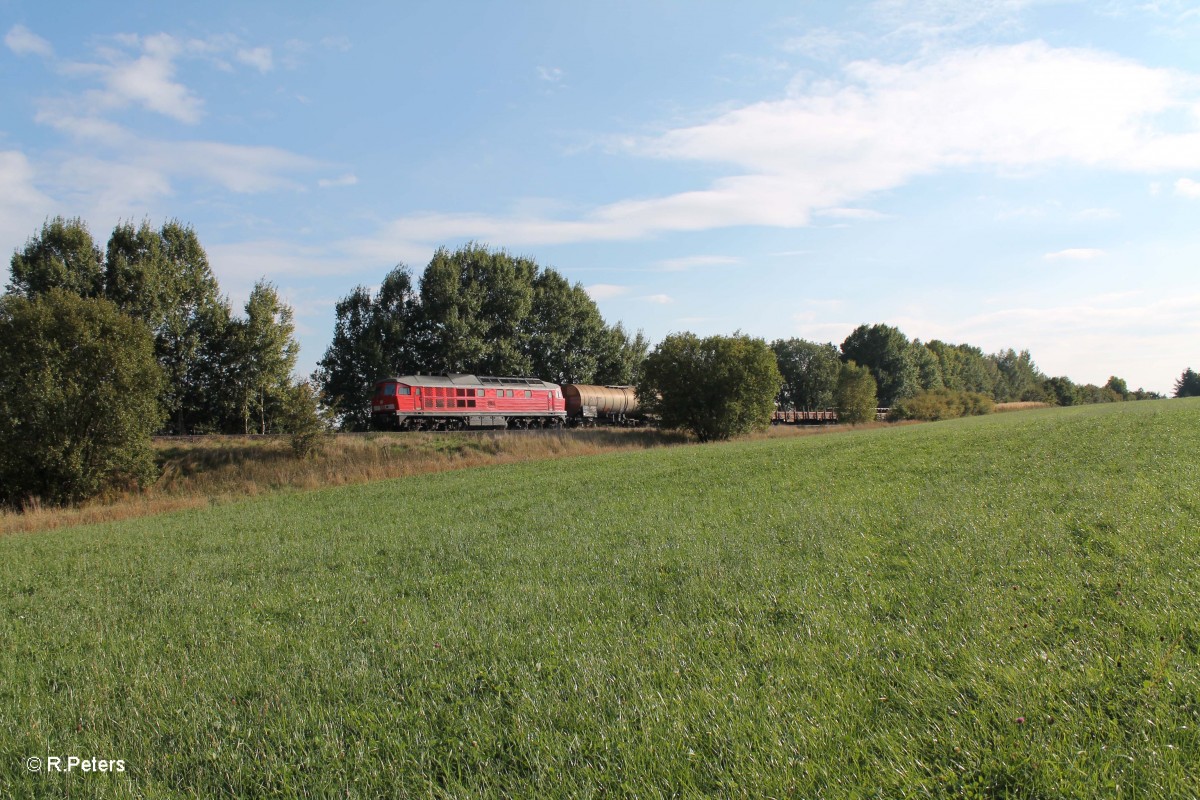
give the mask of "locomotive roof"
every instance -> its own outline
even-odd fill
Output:
[[[506,377],[476,376],[468,374],[449,374],[447,375],[416,375],[394,376],[383,378],[376,382],[389,381],[394,381],[411,386],[432,386],[436,387],[451,386],[492,387],[496,386],[511,387],[535,387],[540,388],[555,387],[556,385],[536,378],[520,377]]]

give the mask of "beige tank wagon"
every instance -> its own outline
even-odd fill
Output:
[[[565,384],[562,389],[569,424],[577,425],[612,424],[633,426],[643,424],[639,411],[639,405],[634,386],[609,386]]]

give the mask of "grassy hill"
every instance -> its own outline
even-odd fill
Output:
[[[1200,401],[1164,401],[1031,412],[843,434],[667,449],[477,469],[262,499],[155,518],[0,538],[0,795],[43,796],[682,796],[917,797],[1198,796],[1200,787]],[[123,759],[123,774],[29,774],[27,757]]]

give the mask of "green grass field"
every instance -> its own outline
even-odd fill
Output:
[[[0,796],[27,797],[691,797],[1200,797],[1200,401],[1180,400],[1027,412],[899,428],[657,450],[484,468],[255,500],[142,520],[0,538]],[[123,759],[125,773],[29,773],[26,759]]]

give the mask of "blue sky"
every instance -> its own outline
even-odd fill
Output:
[[[1200,2],[1056,2],[1032,0],[698,3],[274,3],[0,2],[0,250],[11,255],[51,215],[82,216],[102,245],[118,220],[178,218],[195,226],[224,290],[239,308],[257,278],[272,280],[296,311],[303,374],[321,357],[332,332],[334,303],[359,283],[374,287],[397,262],[420,272],[435,249],[474,240],[530,257],[588,288],[606,318],[658,340],[673,330],[840,342],[859,323],[888,322],[916,338],[1031,350],[1043,372],[1099,384],[1115,373],[1135,386],[1167,392],[1182,370],[1200,359]]]

